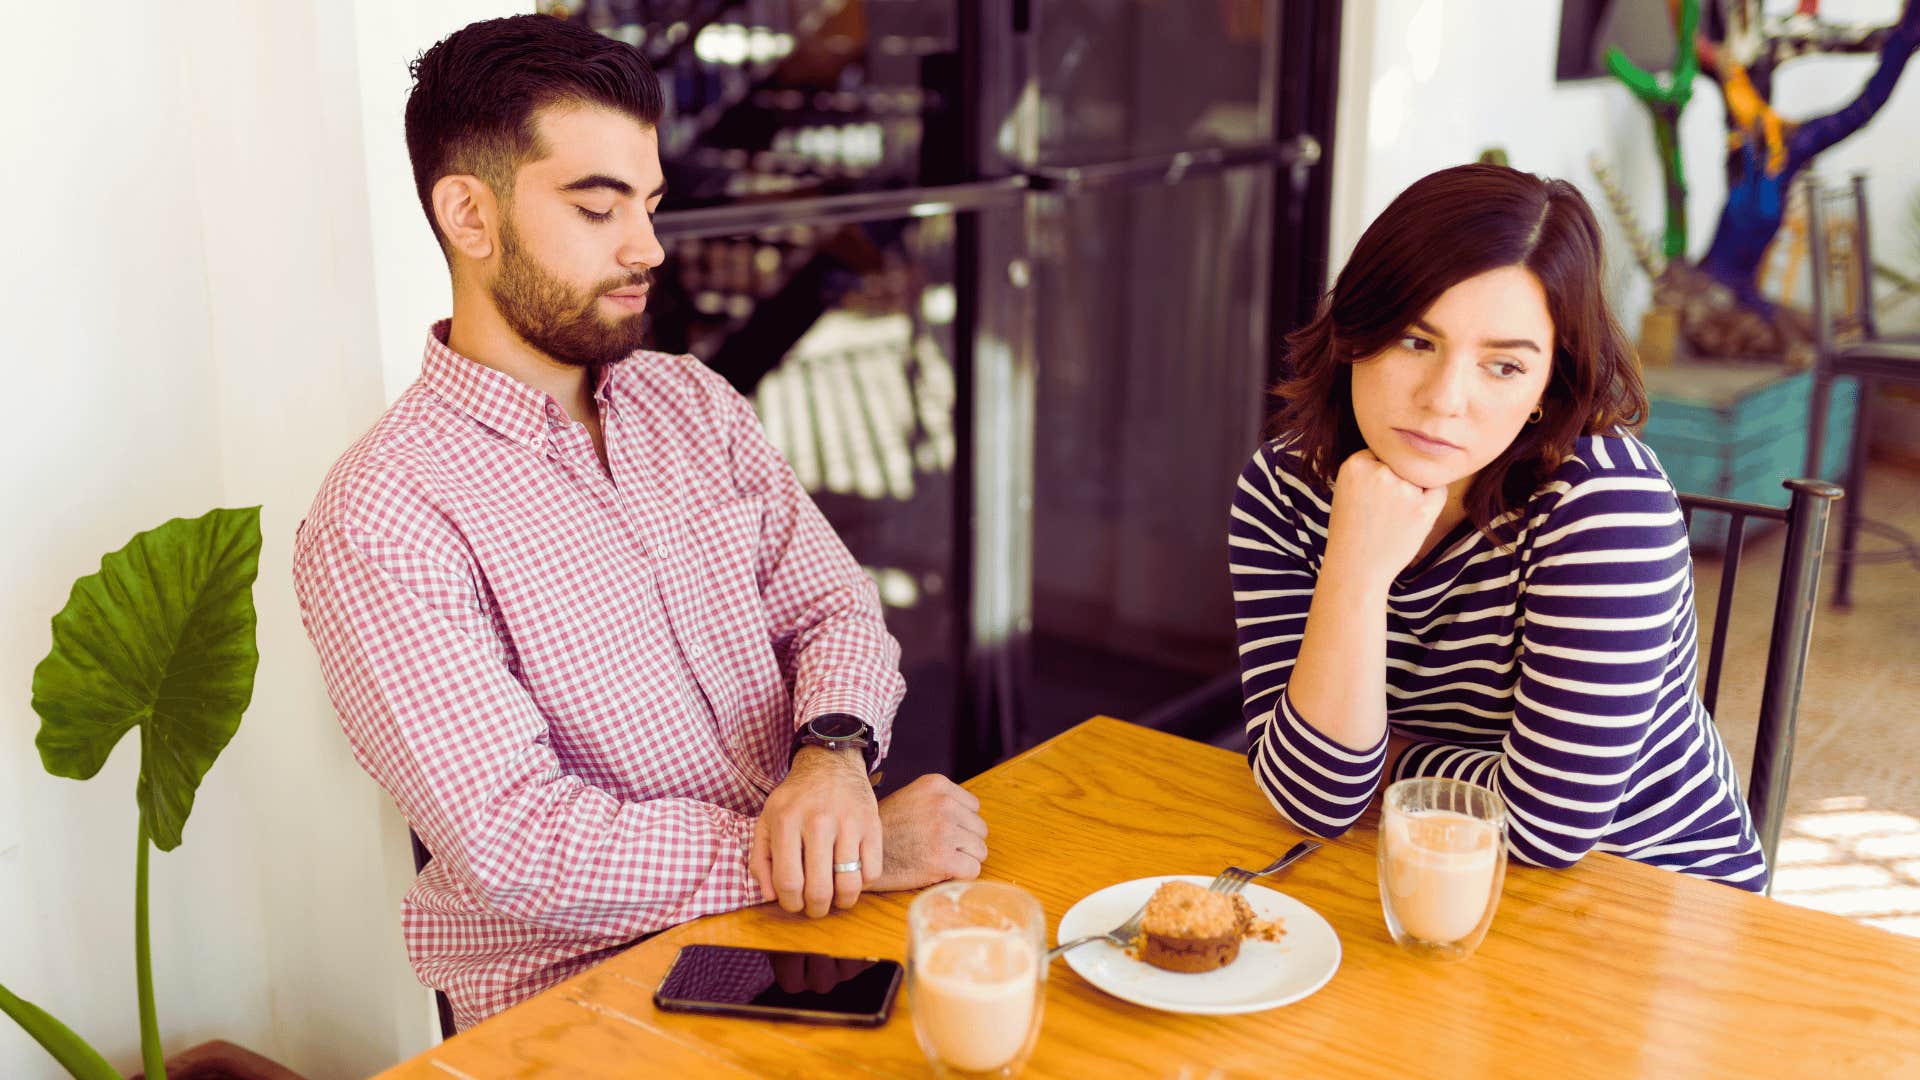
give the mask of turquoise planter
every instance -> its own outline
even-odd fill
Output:
[[[1654,450],[1677,490],[1786,507],[1789,496],[1781,482],[1804,473],[1812,383],[1811,371],[1789,371],[1762,361],[1692,361],[1645,370],[1651,413],[1640,438]],[[1829,404],[1828,435],[1823,451],[1821,478],[1838,482],[1844,475],[1859,396],[1855,379],[1836,379]],[[1725,548],[1728,523],[1724,514],[1698,514],[1690,527],[1694,548],[1717,552]],[[1749,522],[1747,537],[1774,526],[1771,522]]]

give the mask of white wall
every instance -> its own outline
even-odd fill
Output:
[[[77,8],[33,4],[11,12],[0,61],[0,194],[9,212],[7,258],[0,272],[0,354],[9,360],[9,420],[0,436],[8,527],[0,535],[0,681],[17,705],[0,713],[0,981],[64,1019],[122,1069],[139,1067],[131,936],[136,748],[127,739],[98,777],[83,784],[46,776],[32,744],[38,721],[27,707],[32,668],[49,648],[48,622],[75,580],[137,530],[219,505],[263,504],[264,547],[256,596],[261,660],[253,703],[235,739],[202,786],[182,847],[151,861],[153,950],[161,1029],[169,1052],[220,1036],[261,1051],[314,1078],[365,1075],[425,1047],[433,1036],[430,998],[406,969],[396,906],[411,876],[402,821],[353,761],[330,709],[291,597],[290,537],[327,466],[412,376],[426,323],[446,309],[445,273],[413,198],[398,119],[409,57],[464,22],[529,6],[479,0],[215,1],[175,6],[120,0]],[[0,1021],[0,1077],[56,1075],[51,1058],[9,1022]]]
[[[1587,160],[1596,151],[1612,165],[1640,216],[1642,231],[1657,234],[1664,226],[1661,170],[1645,110],[1611,78],[1558,85],[1554,80],[1560,5],[1546,0],[1347,0],[1335,152],[1331,250],[1333,267],[1342,265],[1367,224],[1408,184],[1431,171],[1474,159],[1486,146],[1502,146],[1515,167],[1572,181],[1592,201],[1609,236],[1609,282],[1622,318],[1633,331],[1650,290],[1623,243]],[[1920,159],[1911,154],[1909,133],[1920,129],[1920,70],[1908,70],[1889,103],[1869,125],[1815,163],[1821,174],[1836,179],[1861,166],[1870,171],[1877,257],[1919,270],[1907,205],[1920,181]],[[1696,257],[1706,251],[1725,192],[1723,108],[1714,83],[1702,75],[1680,125],[1689,185],[1689,252]],[[1776,81],[1775,106],[1790,118],[1819,115],[1851,99],[1873,66],[1869,57],[1806,58],[1784,65]],[[1821,9],[1832,20],[1885,23],[1897,16],[1902,0],[1829,0]]]
[[[0,64],[1,205],[7,206],[7,252],[0,291],[0,354],[6,358],[10,422],[0,426],[7,527],[0,534],[0,684],[11,707],[0,711],[0,980],[94,1038],[117,1065],[138,1058],[131,955],[135,768],[125,744],[95,779],[83,785],[46,776],[33,746],[38,718],[27,708],[33,667],[49,648],[48,619],[65,603],[70,584],[140,527],[203,511],[224,498],[200,218],[191,152],[178,133],[188,111],[179,29],[158,18],[101,19],[85,33],[69,32],[66,14],[44,6],[10,14],[11,31]],[[229,765],[213,773],[180,854],[153,860],[155,973],[168,1020],[197,1028],[231,1015],[237,1035],[257,1041],[266,1018],[248,1015],[265,988],[265,968],[257,962],[221,964],[223,983],[194,989],[194,929],[221,927],[227,951],[257,955],[265,939],[264,915],[249,899],[226,897],[219,857],[236,842]],[[7,1021],[0,1019],[0,1075],[32,1077],[52,1072],[45,1054]]]
[[[360,122],[365,142],[366,198],[373,245],[372,270],[383,380],[390,399],[416,379],[428,325],[451,312],[451,298],[447,268],[415,193],[404,138],[403,107],[412,80],[407,65],[420,51],[459,27],[476,20],[532,10],[534,0],[410,0],[398,4],[384,0],[355,0],[360,51]]]

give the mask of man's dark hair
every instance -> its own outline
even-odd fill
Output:
[[[405,131],[418,197],[444,251],[447,244],[433,213],[432,186],[445,175],[477,175],[503,203],[511,198],[513,178],[520,167],[549,153],[537,137],[533,116],[542,108],[567,101],[615,109],[648,126],[657,126],[664,106],[656,73],[638,49],[550,15],[522,15],[473,23],[441,40],[409,66],[414,82],[405,110]]]
[[[1649,407],[1633,348],[1604,297],[1601,231],[1590,206],[1571,184],[1492,164],[1468,164],[1436,172],[1410,185],[1365,231],[1314,321],[1286,336],[1291,376],[1274,390],[1281,402],[1271,430],[1290,439],[1312,478],[1328,488],[1346,457],[1365,447],[1351,403],[1351,366],[1384,350],[1453,285],[1497,268],[1519,266],[1534,274],[1543,288],[1555,338],[1540,422],[1527,424],[1511,445],[1478,473],[1465,496],[1465,508],[1475,527],[1499,542],[1491,523],[1524,502],[1571,452],[1578,437],[1641,424]]]

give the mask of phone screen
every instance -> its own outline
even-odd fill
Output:
[[[716,945],[684,945],[655,995],[655,1005],[662,1009],[756,1016],[821,1023],[879,1025],[886,1021],[903,974],[900,963],[887,959],[837,957],[819,953],[779,951]]]

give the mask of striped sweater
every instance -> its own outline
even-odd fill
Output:
[[[1587,437],[1525,504],[1516,542],[1505,551],[1463,522],[1394,580],[1385,615],[1389,727],[1416,741],[1393,765],[1393,777],[1452,776],[1492,787],[1509,808],[1509,852],[1525,863],[1564,868],[1594,849],[1759,891],[1769,873],[1726,748],[1696,692],[1697,643],[1690,553],[1674,490],[1650,450],[1631,436]],[[1386,740],[1357,753],[1321,734],[1295,708],[1287,691],[1326,543],[1331,491],[1308,480],[1283,441],[1263,445],[1243,472],[1233,503],[1229,533],[1249,761],[1258,785],[1284,816],[1305,831],[1329,837],[1350,828],[1368,803],[1386,766]]]

